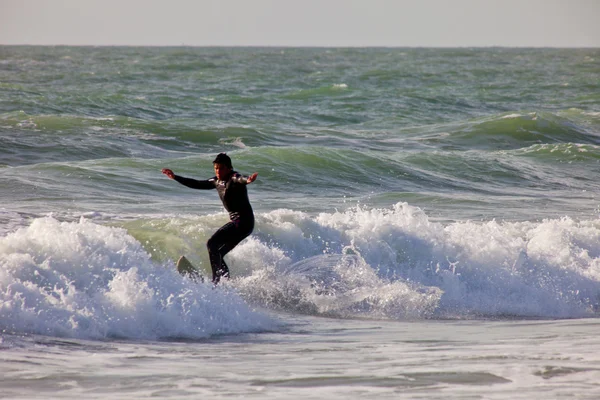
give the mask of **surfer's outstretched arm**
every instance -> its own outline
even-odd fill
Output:
[[[172,170],[165,168],[161,172],[171,179],[175,180],[181,184],[194,189],[215,189],[214,179],[206,180],[196,180],[191,178],[187,178],[174,174]]]
[[[256,172],[251,175],[247,177],[241,175],[236,172],[234,172],[233,177],[232,175],[231,180],[237,183],[246,184],[247,184],[251,183],[257,179],[258,173]]]

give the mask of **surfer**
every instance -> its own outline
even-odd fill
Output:
[[[219,153],[213,162],[216,177],[206,180],[197,180],[176,175],[172,170],[165,168],[162,173],[182,184],[193,189],[216,189],[223,204],[229,215],[230,221],[215,232],[207,242],[207,246],[213,275],[212,280],[214,284],[218,283],[222,277],[229,278],[229,270],[223,258],[229,252],[244,239],[250,235],[254,227],[254,214],[248,198],[246,185],[256,180],[258,173],[254,173],[247,177],[240,174],[233,169],[230,157],[224,153]]]

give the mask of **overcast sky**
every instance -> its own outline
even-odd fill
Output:
[[[0,44],[132,45],[249,46],[418,46],[433,47],[466,46],[600,47],[600,0],[0,0]]]

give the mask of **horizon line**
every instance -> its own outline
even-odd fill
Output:
[[[149,44],[32,44],[26,43],[14,44],[8,44],[0,43],[0,46],[7,47],[90,47],[94,48],[103,47],[126,47],[131,48],[135,47],[139,48],[143,47],[162,48],[289,48],[340,49],[344,48],[365,49],[369,48],[392,49],[484,49],[489,48],[520,49],[600,49],[600,46],[591,46],[583,45],[579,46],[535,45],[262,45],[252,44],[248,45],[218,44],[189,45],[187,44],[159,44],[155,45]]]

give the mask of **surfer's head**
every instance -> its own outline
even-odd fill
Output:
[[[218,180],[223,180],[227,179],[232,170],[232,163],[230,157],[223,153],[219,153],[216,157],[213,162],[214,170]]]
[[[231,158],[225,153],[219,153],[216,157],[213,162],[213,164],[221,164],[231,169],[232,169],[232,165]]]

